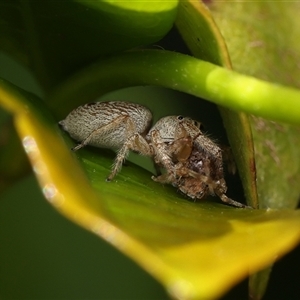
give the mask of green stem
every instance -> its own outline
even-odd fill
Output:
[[[238,111],[242,111],[276,121],[280,121],[295,124],[300,124],[300,91],[295,89],[271,83],[238,73],[189,56],[173,52],[157,50],[144,50],[131,52],[108,58],[93,65],[74,76],[53,95],[52,104],[57,107],[64,103],[64,108],[57,109],[64,115],[70,109],[65,106],[66,100],[72,107],[88,101],[110,91],[126,87],[141,85],[154,85],[181,91],[210,101],[222,106]],[[68,109],[62,113],[61,109]]]

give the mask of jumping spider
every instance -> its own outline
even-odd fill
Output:
[[[86,104],[75,109],[63,120],[58,123],[69,133],[72,138],[81,142],[71,150],[75,151],[87,145],[118,150],[117,156],[110,174],[106,180],[111,181],[120,169],[130,150],[152,157],[155,163],[164,169],[165,173],[157,177],[152,177],[156,182],[167,183],[177,187],[183,193],[193,199],[201,199],[208,194],[217,195],[224,202],[237,207],[246,207],[246,206],[229,198],[225,195],[227,188],[223,173],[222,149],[202,133],[199,122],[180,116],[172,116],[161,118],[150,130],[152,119],[152,114],[146,107],[133,103],[117,101],[113,102],[99,102]]]

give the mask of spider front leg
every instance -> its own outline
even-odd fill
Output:
[[[151,133],[150,137],[151,141],[150,142],[150,146],[152,149],[153,158],[155,163],[162,167],[166,170],[166,174],[161,175],[156,177],[157,176],[152,176],[152,179],[157,182],[166,183],[171,181],[171,178],[175,178],[174,167],[173,161],[172,160],[170,156],[171,153],[168,150],[167,146],[161,137],[158,130],[153,130]]]
[[[243,208],[253,209],[253,207],[249,206],[246,205],[236,201],[228,197],[224,194],[219,194],[221,195],[218,195],[221,200],[225,203],[229,204],[236,207]]]
[[[247,208],[254,209],[251,207],[241,203],[234,200],[225,195],[226,191],[227,191],[227,187],[224,179],[223,179],[216,181],[212,184],[214,184],[214,192],[223,202],[236,207],[243,208]]]
[[[188,177],[199,178],[200,174],[197,173],[185,167],[182,162],[177,162],[174,166],[174,173],[172,172],[168,172],[156,177],[152,175],[152,178],[154,181],[166,184],[171,184],[174,186],[178,186],[180,181],[182,177]],[[200,178],[203,179],[203,176]],[[175,178],[174,176],[175,173]]]
[[[193,140],[190,136],[184,135],[176,139],[171,142],[167,142],[162,139],[158,131],[155,130],[151,132],[151,138],[152,142],[151,145],[153,148],[154,155],[154,159],[157,164],[161,165],[166,169],[166,173],[156,177],[152,175],[152,179],[157,182],[163,183],[167,183],[176,184],[178,177],[182,177],[182,165],[181,163],[186,161],[189,157],[191,153],[193,145]]]

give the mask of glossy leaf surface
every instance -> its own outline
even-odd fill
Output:
[[[47,199],[60,211],[72,220],[104,238],[136,261],[163,283],[175,298],[217,298],[240,279],[273,262],[275,258],[292,248],[299,241],[299,211],[269,211],[239,210],[219,204],[187,202],[170,187],[164,187],[150,180],[150,174],[134,166],[124,167],[115,182],[107,183],[103,180],[108,174],[113,158],[109,153],[86,150],[77,153],[85,174],[74,156],[65,145],[51,114],[62,118],[71,108],[95,98],[104,93],[118,88],[140,84],[160,85],[195,95],[236,110],[242,110],[272,119],[299,124],[299,91],[262,82],[185,56],[158,51],[154,53],[146,51],[117,56],[98,63],[76,75],[54,93],[51,99],[52,112],[48,111],[36,98],[15,88],[7,83],[1,82],[0,102],[14,115],[15,123]],[[229,62],[223,42],[208,14],[197,10],[187,9],[191,26],[201,24],[205,43],[211,41],[207,48],[206,59],[229,66]],[[297,189],[292,192],[275,190],[270,180],[262,182],[267,186],[264,194],[259,197],[271,204],[274,199],[271,191],[294,206]],[[63,74],[67,69],[57,71],[55,64],[64,56],[55,56],[45,62],[51,66],[45,73],[54,79],[58,73]],[[290,157],[289,152],[284,158],[280,152],[270,156],[281,168]],[[235,122],[227,127],[233,136],[248,133],[240,130],[239,124],[248,124]],[[295,145],[291,150],[291,155],[298,156],[296,140],[284,128],[270,123],[282,129],[285,137],[290,137]],[[254,179],[245,174],[248,199],[253,202],[253,188],[249,185]],[[78,57],[68,58],[85,64],[89,59],[84,55],[96,52],[79,52]],[[247,171],[251,150],[250,155],[240,160],[240,165]],[[261,160],[260,171],[269,169],[269,161]],[[282,182],[286,183],[290,175],[299,174],[296,166]],[[84,2],[93,5],[87,9],[95,10],[98,2]],[[256,140],[256,145],[263,144],[266,139],[262,134],[263,141]],[[205,21],[197,19],[197,13],[204,16]],[[229,115],[224,117],[225,123],[232,119]],[[264,126],[266,134],[270,133],[269,126]],[[248,135],[242,148],[246,150]],[[121,12],[115,6],[112,13]],[[273,144],[267,143],[268,149],[273,149]],[[45,72],[42,64],[36,67]],[[194,37],[191,30],[186,36]],[[282,149],[288,146],[285,139]],[[281,102],[285,95],[287,102]],[[86,59],[80,60],[81,53]],[[246,88],[247,93],[240,94]],[[51,58],[52,53],[45,55]]]
[[[299,211],[261,211],[236,209],[219,204],[189,202],[181,196],[171,187],[165,187],[152,181],[149,173],[135,166],[125,166],[114,182],[109,183],[105,182],[113,157],[105,152],[96,152],[89,150],[84,150],[79,153],[80,166],[74,154],[70,152],[48,110],[31,94],[26,93],[2,80],[0,94],[1,104],[14,115],[15,124],[46,198],[63,214],[72,220],[102,237],[135,260],[165,285],[170,294],[176,298],[197,299],[218,297],[249,272],[253,272],[274,260],[278,255],[282,255],[299,241],[300,216]],[[259,255],[253,256],[253,251],[259,247]],[[85,175],[81,170],[80,165],[84,167]]]

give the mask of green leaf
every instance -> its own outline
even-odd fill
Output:
[[[185,42],[193,54],[194,55],[199,58],[217,65],[222,65],[230,68],[231,64],[225,41],[210,12],[204,4],[200,1],[192,1],[187,0],[183,1],[179,1],[178,12],[176,20],[176,25]]]
[[[295,62],[300,59],[298,38],[300,31],[300,23],[297,12],[300,4],[296,2],[288,4],[279,1],[275,3],[258,1],[253,4],[245,3],[236,3],[232,6],[219,2],[211,6],[213,15],[225,38],[232,60],[234,69],[240,72],[290,86],[300,87],[299,82],[300,71]],[[255,157],[257,172],[257,183],[260,206],[265,207],[279,208],[284,207],[296,207],[299,199],[300,189],[299,185],[300,175],[299,144],[300,146],[299,128],[280,123],[270,122],[257,117],[251,118],[252,130],[255,148]],[[284,105],[288,115],[293,115],[294,105],[288,102]],[[277,107],[276,101],[272,101],[270,109],[274,111],[284,109]],[[294,99],[296,111],[299,103],[299,96]],[[289,95],[282,95],[282,99],[288,99]],[[268,91],[263,89],[259,92],[262,94]],[[228,19],[229,14],[237,17]],[[278,31],[274,25],[275,19]],[[259,18],[263,15],[263,19]]]
[[[113,158],[109,153],[86,150],[73,154],[66,145],[58,128],[47,108],[34,96],[19,89],[5,81],[0,82],[0,100],[2,105],[14,115],[14,122],[45,196],[48,201],[59,211],[73,221],[100,236],[131,257],[162,283],[174,298],[201,299],[218,297],[250,272],[253,272],[274,261],[274,257],[280,256],[291,249],[299,241],[300,221],[300,212],[287,210],[278,211],[250,210],[237,209],[223,205],[206,202],[198,203],[190,202],[182,197],[171,187],[166,187],[152,181],[148,172],[132,165],[124,167],[114,182],[107,183],[105,179],[109,171]],[[137,57],[137,53],[128,54],[131,62],[131,56]],[[142,69],[148,70],[148,65],[144,64]],[[81,162],[84,172],[78,163],[78,158]],[[145,73],[137,73],[140,78]],[[148,81],[151,75],[143,79]],[[164,52],[161,57],[166,57]],[[189,57],[183,56],[189,61]]]
[[[135,260],[164,284],[174,298],[210,298],[219,296],[236,282],[250,273],[254,272],[273,262],[275,256],[280,255],[292,248],[299,240],[299,211],[243,211],[210,203],[190,203],[175,193],[173,187],[164,187],[150,180],[150,174],[131,165],[123,169],[115,182],[109,183],[102,181],[108,174],[113,157],[105,152],[96,153],[85,149],[77,154],[85,173],[77,164],[77,160],[66,148],[49,111],[32,96],[2,82],[0,89],[0,102],[14,114],[15,123],[47,199],[61,212],[79,224],[103,237]],[[62,119],[71,108],[117,88],[141,84],[157,84],[196,95],[232,109],[241,110],[275,120],[299,124],[299,91],[272,84],[231,72],[186,56],[164,52],[149,52],[145,51],[122,55],[102,61],[76,75],[53,94],[53,113]],[[35,33],[22,43],[20,38],[24,31],[19,21],[6,26],[4,47],[24,49],[23,44],[29,45],[33,55],[27,55],[25,51],[15,50],[16,56],[24,60],[33,57],[35,71],[46,87],[50,86],[81,65],[101,55],[99,47],[90,48],[95,40],[85,36],[89,19],[97,30],[100,20],[91,18],[90,10],[98,16],[100,2],[64,2],[59,12],[47,2],[45,8],[21,1],[27,33]],[[237,18],[228,18],[228,14],[245,18],[246,4],[238,4],[239,10],[226,10],[222,3],[213,3],[214,12],[226,12],[222,33],[226,38],[235,69],[247,72],[261,78],[292,85],[299,76],[295,71],[298,52],[296,40],[288,31],[299,32],[293,21],[292,10],[268,4],[264,7],[251,6],[259,18],[263,11],[269,22],[268,28],[274,28],[274,17],[280,11],[285,18],[281,25],[287,24],[283,36],[264,31],[265,22],[256,32],[256,22],[245,27],[234,24]],[[299,178],[298,163],[299,134],[296,127],[290,128],[285,124],[277,124],[257,117],[253,119],[259,199],[264,207],[294,207],[299,195],[297,184]],[[195,55],[216,64],[230,66],[229,58],[224,41],[215,22],[199,1],[181,1],[178,12],[177,26]],[[233,146],[249,202],[256,204],[255,195],[255,172],[249,123],[245,114],[232,112],[223,108],[222,113],[230,140]],[[132,39],[136,20],[127,10],[141,9],[136,2],[114,2],[112,10],[103,0],[103,12],[108,16],[116,16],[113,23],[128,30],[130,38],[125,37],[125,44]],[[71,42],[80,41],[78,54],[67,44],[54,44],[52,35],[60,30],[70,34]],[[269,45],[269,41],[260,37],[249,44],[246,28],[255,28],[248,33],[262,33],[268,36],[280,36],[280,40],[274,40],[271,48],[263,47],[266,52],[253,50],[262,50],[259,45]],[[251,293],[258,299],[266,285],[261,282],[266,276],[262,273],[251,279]],[[109,43],[102,48],[109,52],[125,49],[122,37],[119,44],[112,50]],[[9,20],[13,14],[2,3],[2,19]],[[283,51],[275,45],[286,45],[289,50],[284,59],[280,59]],[[43,19],[47,14],[57,17],[57,23]],[[106,41],[116,40],[112,29],[106,37]],[[264,57],[270,58],[271,66],[279,69],[266,68]],[[59,25],[65,16],[67,24],[73,25],[68,29]],[[277,79],[268,75],[280,73],[283,78]],[[285,72],[285,64],[290,66],[290,74]],[[81,20],[73,19],[75,15],[83,16]],[[18,8],[18,1],[9,7]],[[126,27],[134,19],[132,28]],[[137,18],[146,16],[137,12]],[[241,37],[245,38],[246,43],[242,44]],[[249,60],[245,59],[244,54],[248,54]],[[82,12],[83,5],[88,11]],[[145,10],[152,9],[149,4]],[[145,37],[141,34],[139,42]],[[249,46],[241,50],[244,44]],[[288,81],[290,76],[295,81]],[[49,34],[44,37],[42,32]]]
[[[297,63],[300,59],[299,55],[300,47],[299,43],[300,23],[298,16],[299,2],[287,3],[282,1],[270,2],[265,1],[245,2],[232,1],[230,6],[224,2],[210,2],[209,7],[226,41],[234,69],[240,72],[270,81],[300,88],[298,80],[300,73]],[[299,199],[300,188],[298,183],[300,179],[300,171],[299,148],[300,144],[299,127],[269,121],[256,117],[250,118],[255,150],[255,162],[257,173],[257,184],[260,207],[285,208],[293,208],[297,206]],[[250,290],[252,299],[261,299],[265,291],[270,269],[261,272],[250,279]],[[286,109],[291,112],[294,108],[287,103]],[[277,109],[275,102],[273,110]],[[282,97],[283,104],[286,98]]]
[[[1,50],[7,51],[11,55],[30,67],[42,85],[47,88],[56,84],[81,66],[102,56],[139,46],[153,43],[161,39],[171,28],[176,16],[177,0],[165,1],[98,1],[53,1],[49,0],[43,1],[23,1],[0,1],[0,17],[2,24],[0,31]]]

